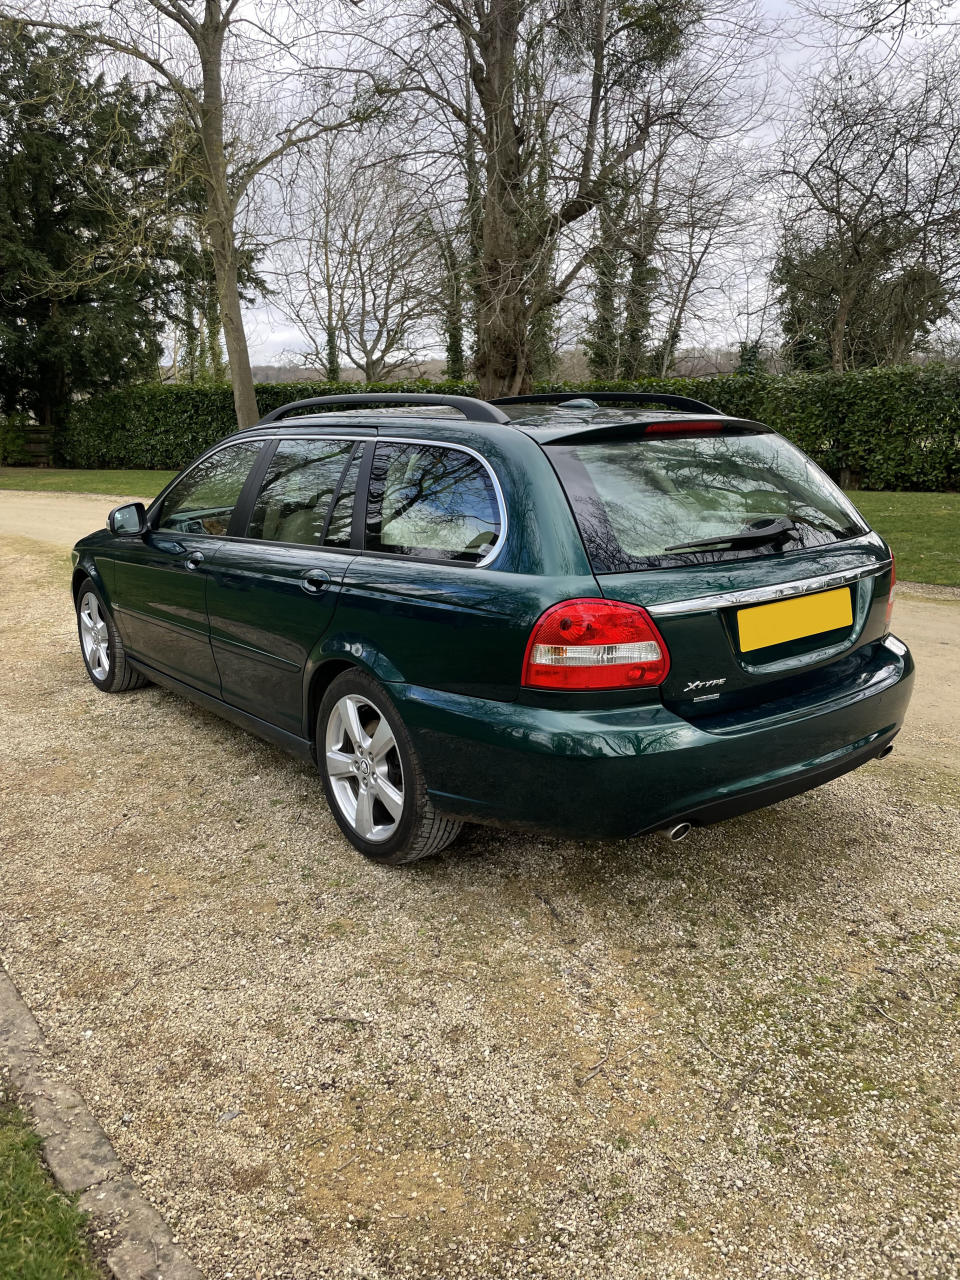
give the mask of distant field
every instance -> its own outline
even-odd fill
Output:
[[[852,491],[847,494],[871,525],[890,543],[896,558],[897,574],[900,579],[942,585],[960,587],[960,493],[917,493]]]
[[[172,471],[122,470],[82,470],[20,467],[2,467],[0,471],[0,489],[117,495],[151,499],[178,473]]]
[[[960,587],[960,494],[850,491],[849,496],[873,527],[889,541],[897,557],[897,572],[900,579]],[[151,499],[177,474],[171,471],[117,470],[83,470],[7,467],[0,469],[0,489],[116,495]]]

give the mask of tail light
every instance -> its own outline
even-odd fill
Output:
[[[576,691],[643,688],[661,685],[668,673],[670,664],[667,648],[650,615],[642,608],[620,602],[594,598],[573,599],[549,608],[537,621],[528,642],[523,665],[522,683],[525,687]]]
[[[895,598],[896,571],[895,566],[895,558],[891,553],[891,577],[889,593],[885,616],[883,635],[889,634],[891,627],[891,621]]]

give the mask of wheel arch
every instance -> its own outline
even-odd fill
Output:
[[[315,739],[316,719],[322,699],[330,683],[341,673],[352,670],[365,673],[388,687],[392,683],[402,682],[404,677],[378,649],[351,636],[342,634],[324,637],[306,664],[304,710],[305,716],[304,735],[311,741]]]
[[[81,560],[74,566],[71,582],[71,592],[75,609],[78,603],[80,587],[85,580],[90,579],[97,588],[106,605],[110,607],[110,596],[103,578],[95,562]]]
[[[315,743],[317,717],[320,705],[328,687],[336,677],[344,672],[352,670],[363,671],[366,667],[343,658],[335,657],[318,664],[309,680],[306,704],[306,728],[310,741]]]

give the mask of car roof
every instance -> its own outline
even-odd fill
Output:
[[[695,413],[686,411],[590,406],[582,401],[557,405],[503,405],[511,420],[503,423],[489,423],[467,418],[453,410],[424,412],[422,408],[334,410],[296,415],[258,424],[232,435],[231,440],[247,438],[257,433],[293,435],[352,430],[362,434],[378,435],[393,431],[434,436],[452,443],[502,439],[505,432],[527,436],[540,444],[549,444],[568,438],[601,435],[629,434],[629,428],[667,421],[703,423],[706,419],[746,425],[743,420],[720,414]]]

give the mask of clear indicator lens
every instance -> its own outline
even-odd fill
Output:
[[[587,667],[597,665],[624,665],[636,663],[658,662],[663,658],[660,646],[651,640],[626,644],[594,645],[582,645],[572,646],[535,644],[532,648],[530,658],[531,664]]]

